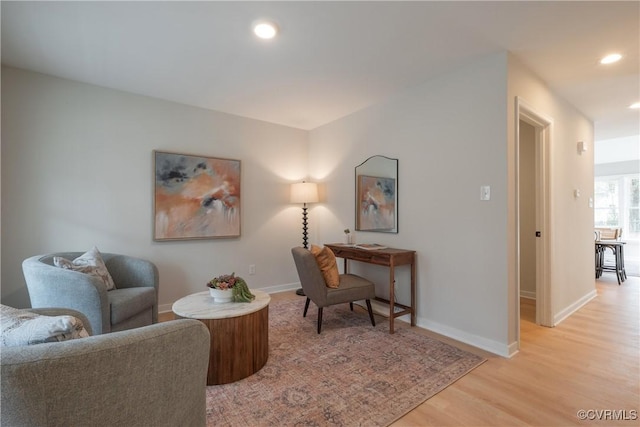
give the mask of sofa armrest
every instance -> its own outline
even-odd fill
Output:
[[[79,311],[85,314],[89,321],[93,333],[102,333],[106,329],[110,328],[110,318],[108,298],[105,284],[99,278],[86,274],[53,266],[40,261],[41,255],[24,260],[22,264],[32,308],[45,308],[52,307],[67,308]]]
[[[157,268],[151,261],[124,255],[108,254],[103,254],[105,264],[117,288],[144,287],[153,287],[158,291],[159,276]]]
[[[2,393],[1,400],[3,425],[53,426],[58,425],[126,426],[204,426],[206,422],[206,380],[209,356],[209,332],[200,321],[185,319],[151,325],[146,327],[63,342],[2,349],[1,370]]]

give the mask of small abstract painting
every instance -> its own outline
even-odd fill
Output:
[[[396,199],[396,190],[395,179],[391,178],[377,177],[363,175],[359,175],[357,192],[358,196],[358,200],[357,229],[364,231],[386,231],[395,229]]]
[[[154,241],[219,238],[240,237],[240,192],[241,164],[239,160],[227,159],[154,151],[155,186],[154,191]]]

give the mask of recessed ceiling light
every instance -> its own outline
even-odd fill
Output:
[[[272,39],[277,35],[278,31],[278,27],[275,23],[267,21],[261,21],[254,24],[253,28],[254,34],[260,38],[265,39]]]
[[[602,64],[610,64],[614,63],[618,61],[622,58],[622,55],[617,53],[613,53],[606,56],[601,59],[600,62]]]
[[[640,109],[640,102],[637,102],[633,103],[633,104],[629,106],[629,108],[634,109]]]

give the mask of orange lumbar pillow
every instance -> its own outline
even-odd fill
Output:
[[[311,253],[315,256],[316,260],[325,280],[326,286],[332,288],[339,288],[339,273],[336,258],[333,252],[327,247],[320,248],[319,246],[311,245]]]

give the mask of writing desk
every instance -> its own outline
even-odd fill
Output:
[[[390,333],[394,334],[394,319],[403,315],[410,314],[411,322],[411,326],[416,326],[416,311],[415,306],[416,284],[415,251],[402,249],[390,248],[370,250],[363,249],[348,245],[342,244],[324,244],[329,247],[337,257],[344,259],[344,272],[348,274],[348,262],[349,260],[389,267],[389,299],[387,299],[376,296],[376,300],[389,304],[389,325]],[[410,306],[405,305],[395,302],[395,267],[402,265],[409,265],[411,270],[410,292],[411,290]],[[401,311],[395,312],[395,307],[400,307]]]

